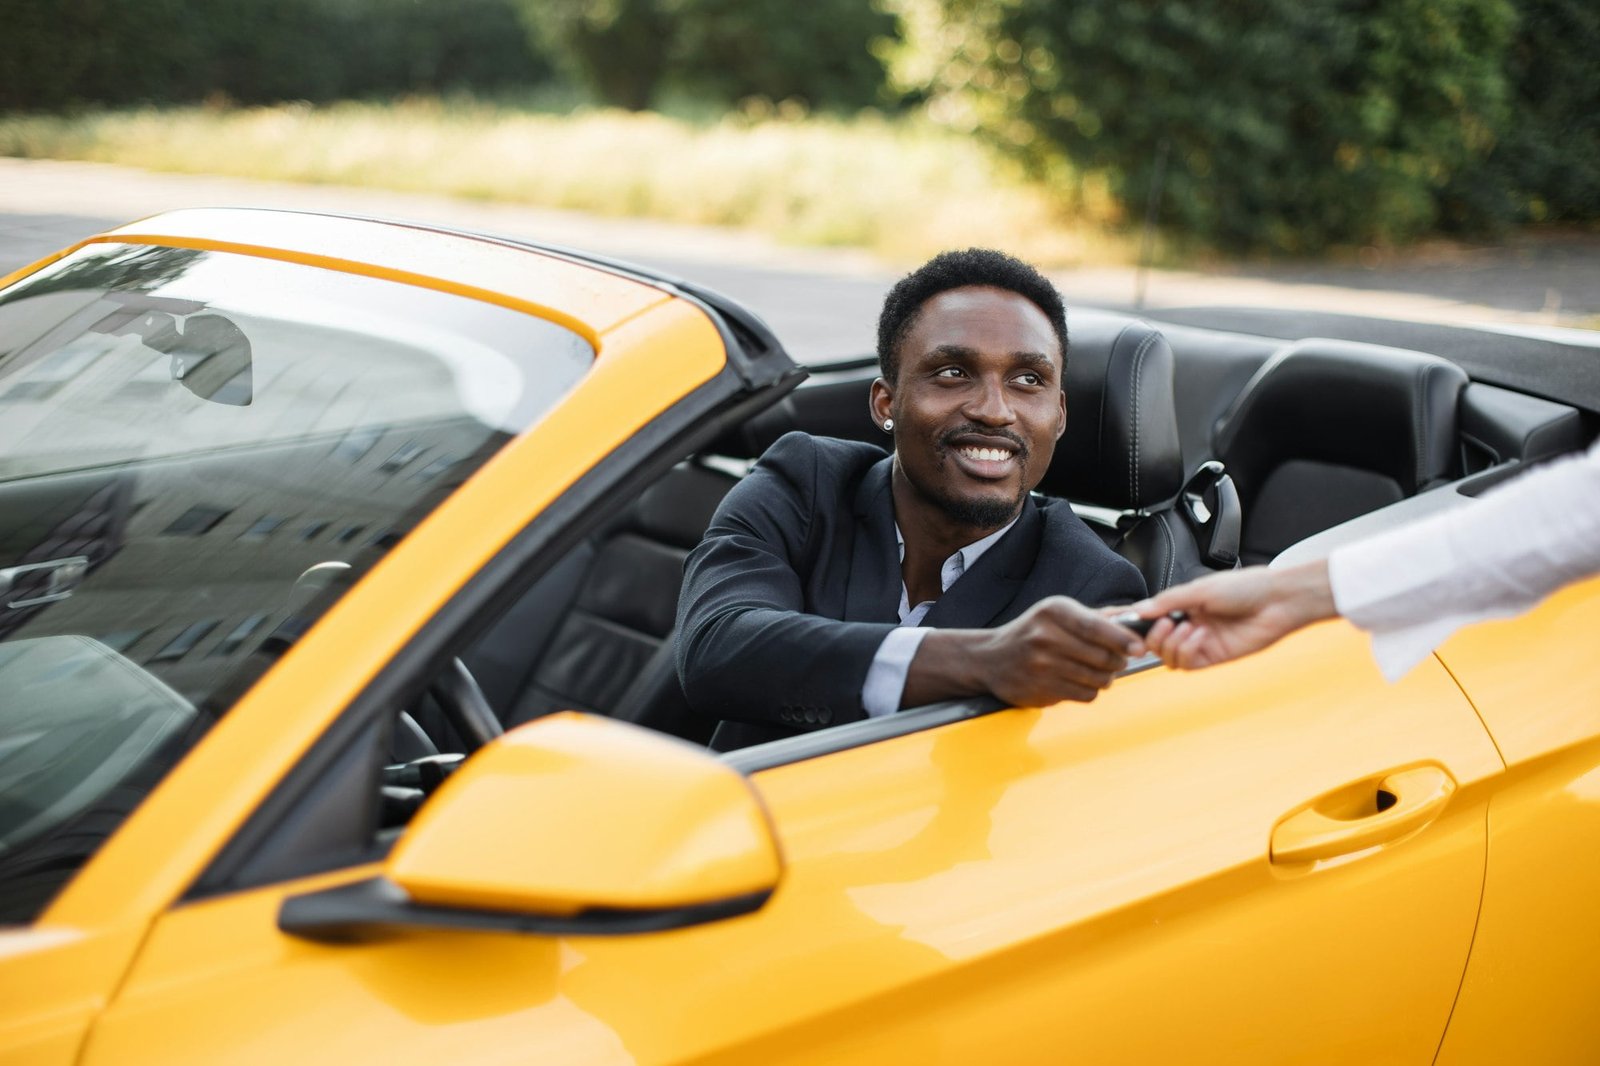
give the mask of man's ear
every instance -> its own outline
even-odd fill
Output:
[[[892,388],[883,377],[878,377],[871,383],[869,398],[869,412],[874,423],[881,429],[892,416],[893,398]]]
[[[1064,434],[1067,423],[1067,410],[1065,389],[1062,389],[1060,396],[1060,408],[1057,428],[1055,434],[1055,439],[1059,441]]]

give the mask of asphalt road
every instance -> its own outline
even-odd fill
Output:
[[[409,219],[518,236],[623,258],[719,289],[762,314],[796,357],[805,360],[871,351],[877,306],[903,265],[889,265],[857,251],[785,247],[761,236],[735,231],[375,190],[277,183],[194,175],[161,174],[102,164],[0,158],[0,275],[101,230],[165,209],[201,206],[278,207]],[[1144,308],[1212,305],[1289,307],[1436,321],[1595,326],[1600,323],[1600,235],[1569,234],[1490,247],[1439,246],[1347,264],[1234,265],[1210,273],[1151,271],[1143,278]],[[1141,281],[1133,267],[1106,267],[1053,273],[1069,304],[1131,308]]]

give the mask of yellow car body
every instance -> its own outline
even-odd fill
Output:
[[[1467,629],[1396,685],[1380,678],[1361,635],[1341,622],[1313,627],[1264,655],[1194,675],[1143,668],[1120,679],[1093,704],[952,714],[916,710],[894,736],[848,725],[827,749],[764,762],[758,750],[719,757],[624,723],[560,713],[518,727],[471,758],[380,848],[344,861],[207,883],[224,857],[237,868],[305,799],[308,778],[355,716],[383,713],[456,647],[469,619],[527,563],[516,547],[618,457],[674,461],[684,428],[650,436],[675,411],[703,419],[725,404],[781,394],[792,374],[743,381],[716,313],[690,295],[559,254],[395,224],[261,212],[195,211],[156,217],[95,238],[95,243],[218,251],[348,273],[465,297],[557,323],[594,346],[594,366],[556,405],[515,436],[362,576],[228,709],[29,923],[0,929],[0,1062],[37,1065],[231,1062],[914,1063],[1587,1063],[1600,1057],[1600,914],[1600,690],[1588,651],[1600,626],[1600,581],[1571,587],[1525,617]]]

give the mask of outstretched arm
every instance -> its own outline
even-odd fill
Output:
[[[1598,440],[1584,453],[1550,463],[1494,489],[1479,500],[1335,549],[1330,559],[1282,569],[1253,568],[1210,577],[1169,590],[1135,607],[1146,618],[1177,609],[1188,611],[1192,623],[1177,626],[1157,621],[1146,640],[1150,648],[1171,666],[1193,669],[1224,662],[1263,648],[1310,621],[1341,615],[1372,634],[1374,655],[1386,676],[1395,681],[1456,629],[1471,622],[1518,613],[1564,585],[1600,571],[1600,444]]]
[[[1186,612],[1189,620],[1175,625],[1165,617],[1157,619],[1146,639],[1146,647],[1170,666],[1183,669],[1197,669],[1226,662],[1265,648],[1296,629],[1337,614],[1326,561],[1321,560],[1282,569],[1255,567],[1213,575],[1167,590],[1135,607],[1144,618],[1179,610]]]

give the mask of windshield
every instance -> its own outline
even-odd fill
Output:
[[[166,247],[91,245],[0,293],[0,920],[26,919],[42,905],[180,755],[332,600],[376,561],[472,471],[567,392],[591,366],[594,350],[581,336],[548,321],[460,296],[337,271],[235,254]]]

